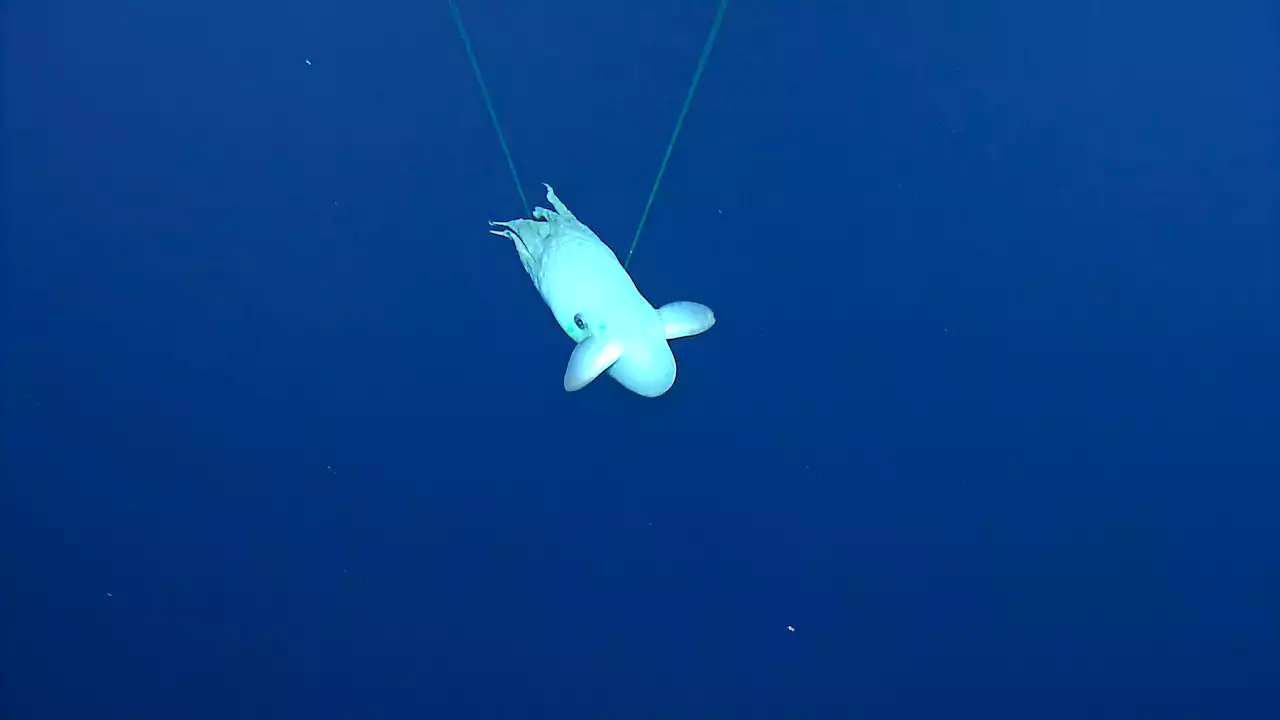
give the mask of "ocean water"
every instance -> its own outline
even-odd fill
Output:
[[[2,443],[0,447],[0,718],[95,718],[1274,718],[1280,716],[1280,453],[1276,247],[1280,234],[1280,17],[1271,3],[732,2],[629,269],[654,304],[693,299],[717,311],[711,332],[674,343],[680,376],[665,397],[640,399],[606,377],[571,395],[560,384],[571,347],[504,241],[485,225],[525,213],[447,4],[273,0],[192,4],[13,0],[3,6]],[[630,244],[717,8],[716,0],[458,1],[525,191],[535,201],[544,181],[619,254]]]

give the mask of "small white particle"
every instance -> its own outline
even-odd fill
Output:
[[[106,595],[108,597],[113,597],[113,594],[109,592],[107,592]]]
[[[794,633],[795,632],[795,628],[791,625],[787,625],[786,627],[788,630],[789,631]]]
[[[304,61],[308,66],[312,65],[311,61],[308,59],[304,60]]]

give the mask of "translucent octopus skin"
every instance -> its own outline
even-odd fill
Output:
[[[566,392],[582,389],[604,372],[632,392],[645,397],[660,397],[674,385],[677,366],[668,341],[703,333],[714,325],[715,317],[710,308],[695,302],[679,301],[655,308],[640,292],[611,249],[561,202],[550,185],[545,185],[551,210],[540,207],[533,209],[533,218],[491,223],[493,234],[512,239],[523,266],[560,326],[576,344],[563,377]]]

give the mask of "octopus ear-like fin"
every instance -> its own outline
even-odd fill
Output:
[[[573,351],[565,371],[564,382],[565,390],[571,392],[582,389],[607,370],[620,358],[622,353],[621,344],[615,341],[609,341],[596,337],[590,337],[577,345]]]

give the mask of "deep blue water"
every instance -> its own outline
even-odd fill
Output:
[[[680,378],[667,396],[647,401],[604,378],[571,395],[560,384],[570,349],[506,242],[485,226],[523,211],[445,1],[378,3],[284,0],[169,3],[12,0],[3,7],[3,481],[0,499],[0,715],[7,720],[66,718],[1274,718],[1280,715],[1280,428],[1275,246],[1280,235],[1280,14],[1266,2],[734,2],[630,268],[651,301],[698,300],[717,310],[715,329],[675,344]],[[716,0],[459,1],[528,194],[546,182],[619,253],[629,244],[712,19]]]

